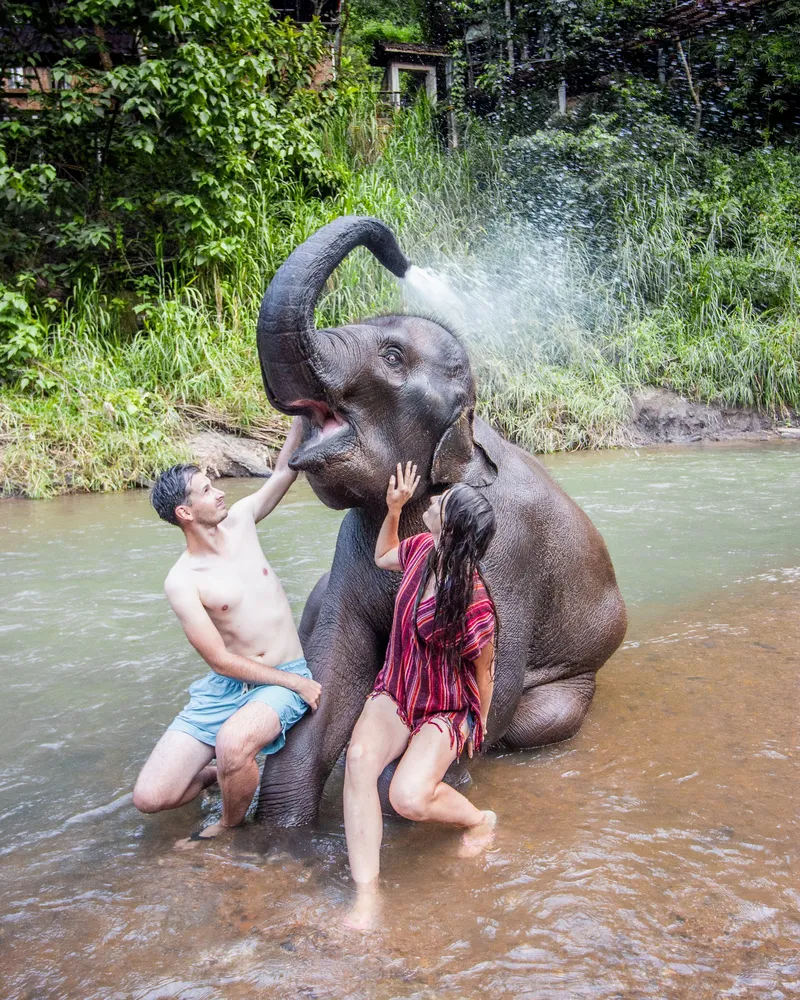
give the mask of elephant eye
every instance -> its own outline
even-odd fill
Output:
[[[386,362],[392,367],[397,367],[402,364],[402,354],[396,349],[390,348],[384,352],[383,356]]]

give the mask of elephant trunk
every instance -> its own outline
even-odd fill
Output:
[[[319,355],[314,323],[314,309],[325,283],[338,265],[357,246],[366,246],[388,270],[402,279],[410,265],[391,230],[379,220],[370,217],[344,216],[324,226],[293,251],[274,276],[263,298],[257,324],[257,343],[264,385],[271,404],[286,413],[300,412],[290,404],[299,394],[292,391],[299,386],[300,397],[307,394],[310,376],[317,384],[312,387],[314,392],[324,391],[324,365]]]

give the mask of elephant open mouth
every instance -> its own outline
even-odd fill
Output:
[[[291,467],[301,471],[316,471],[332,458],[341,456],[352,449],[355,444],[355,434],[352,425],[341,412],[334,411],[325,402],[309,399],[294,400],[290,405],[292,412],[300,412],[311,421],[312,430],[310,435],[293,455],[291,461]]]

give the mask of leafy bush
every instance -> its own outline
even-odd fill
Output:
[[[471,339],[482,415],[526,447],[548,450],[620,443],[631,390],[644,384],[666,386],[690,397],[763,407],[777,414],[800,407],[800,153],[789,146],[744,142],[737,152],[677,124],[669,94],[642,79],[616,79],[607,94],[588,98],[575,114],[554,118],[528,94],[494,124],[460,109],[460,147],[445,151],[426,102],[394,114],[378,108],[363,59],[374,34],[417,39],[421,17],[391,32],[377,0],[355,17],[362,62],[345,55],[335,86],[316,73],[327,48],[320,27],[278,23],[265,0],[236,0],[211,6],[74,0],[57,5],[8,4],[17,24],[29,16],[41,30],[68,27],[55,73],[64,86],[47,94],[36,117],[6,106],[0,129],[0,323],[0,491],[43,495],[64,489],[115,489],[143,482],[162,466],[188,456],[187,431],[204,412],[226,427],[262,428],[266,407],[255,350],[255,313],[267,282],[289,253],[320,226],[343,214],[376,214],[392,227],[415,262],[440,268],[459,267],[468,285],[486,261],[484,299],[491,304],[494,336]],[[395,280],[364,251],[357,251],[335,271],[318,306],[318,323],[328,325],[403,307]],[[148,57],[108,61],[103,32],[117,27]],[[616,3],[600,0],[598,30],[607,39]],[[567,58],[577,58],[589,38],[569,29]],[[509,271],[499,250],[502,233],[518,264]],[[548,3],[539,13],[570,17],[564,4]],[[497,64],[498,93],[504,92],[506,69]],[[631,0],[628,13],[638,18],[643,2]]]
[[[309,196],[333,191],[343,179],[341,166],[322,152],[326,123],[338,112],[337,91],[317,78],[328,54],[326,35],[318,23],[300,26],[278,20],[268,0],[230,0],[224,4],[193,5],[133,0],[77,0],[56,6],[16,4],[11,7],[12,25],[5,39],[33,37],[22,29],[29,23],[61,53],[52,68],[53,89],[29,94],[41,106],[36,114],[5,104],[0,125],[0,188],[6,206],[0,220],[0,269],[7,275],[20,268],[35,272],[43,285],[62,290],[101,266],[107,283],[121,284],[164,265],[188,266],[235,258],[241,247],[239,233],[249,225],[248,192],[256,180],[278,200],[286,183],[300,183]],[[130,51],[122,62],[113,62],[104,32],[127,41]],[[35,64],[40,57],[29,47],[4,57]]]
[[[34,379],[29,365],[43,353],[44,333],[42,326],[35,321],[31,313],[29,304],[24,296],[3,285],[0,285],[0,381],[19,380],[23,389]]]

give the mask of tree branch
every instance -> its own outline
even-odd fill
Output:
[[[676,46],[686,77],[691,97],[695,107],[695,113],[694,134],[699,132],[702,115],[702,105],[699,94],[694,85],[690,68],[683,49],[681,38],[676,38]]]

